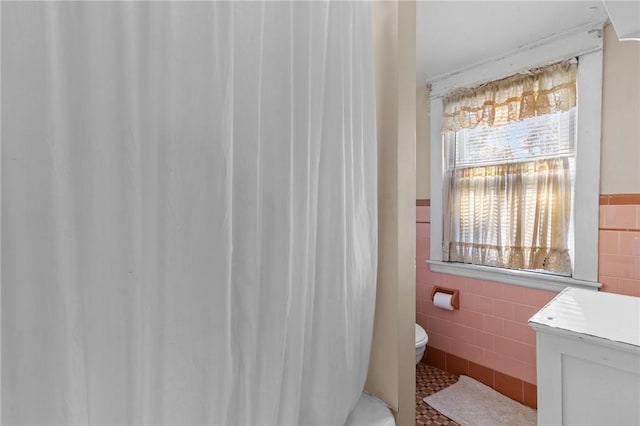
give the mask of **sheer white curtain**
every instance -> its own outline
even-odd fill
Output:
[[[375,293],[377,239],[375,114],[370,13],[367,2],[298,3],[146,2],[2,2],[2,424],[137,425],[342,425],[362,390],[368,365]]]

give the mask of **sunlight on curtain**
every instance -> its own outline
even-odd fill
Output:
[[[445,116],[443,124],[447,189],[444,218],[443,260],[512,269],[539,270],[571,276],[572,268],[569,247],[575,144],[576,64],[565,62],[475,88],[458,91],[445,99]]]
[[[563,274],[571,273],[571,264],[566,242],[570,216],[571,186],[568,159],[562,158],[504,165],[469,168],[455,171],[451,179],[451,196],[449,201],[452,227],[449,244],[449,261],[453,261],[515,269],[545,270]]]
[[[373,323],[376,275],[377,223],[375,111],[370,11],[368,2],[291,2],[15,2],[2,4],[2,419],[4,425],[342,425],[361,395],[367,371]]]

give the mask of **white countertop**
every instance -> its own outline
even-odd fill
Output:
[[[625,346],[629,349],[640,350],[640,298],[622,295],[575,288],[567,288],[560,293],[555,298],[529,319],[529,323],[537,332],[541,330],[565,334],[584,335],[579,337],[591,338],[605,342],[611,342]]]

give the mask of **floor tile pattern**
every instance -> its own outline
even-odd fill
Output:
[[[441,426],[453,426],[458,424],[437,411],[422,400],[424,398],[445,388],[457,382],[458,376],[449,373],[421,362],[416,365],[416,426],[430,425]]]

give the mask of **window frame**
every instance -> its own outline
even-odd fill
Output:
[[[602,87],[602,46],[603,22],[599,24],[581,28],[550,40],[525,47],[502,57],[438,78],[431,82],[430,105],[431,141],[431,223],[430,258],[427,262],[431,271],[545,290],[560,291],[568,286],[597,290],[602,286],[598,281],[598,241],[600,178],[600,154]],[[443,96],[456,87],[472,87],[487,82],[501,79],[522,71],[568,59],[578,57],[577,92],[578,99],[577,123],[576,171],[574,193],[574,231],[575,239],[572,253],[575,257],[572,278],[544,273],[447,262],[443,262],[442,249],[443,231],[444,163],[442,136],[440,132],[443,114]]]

